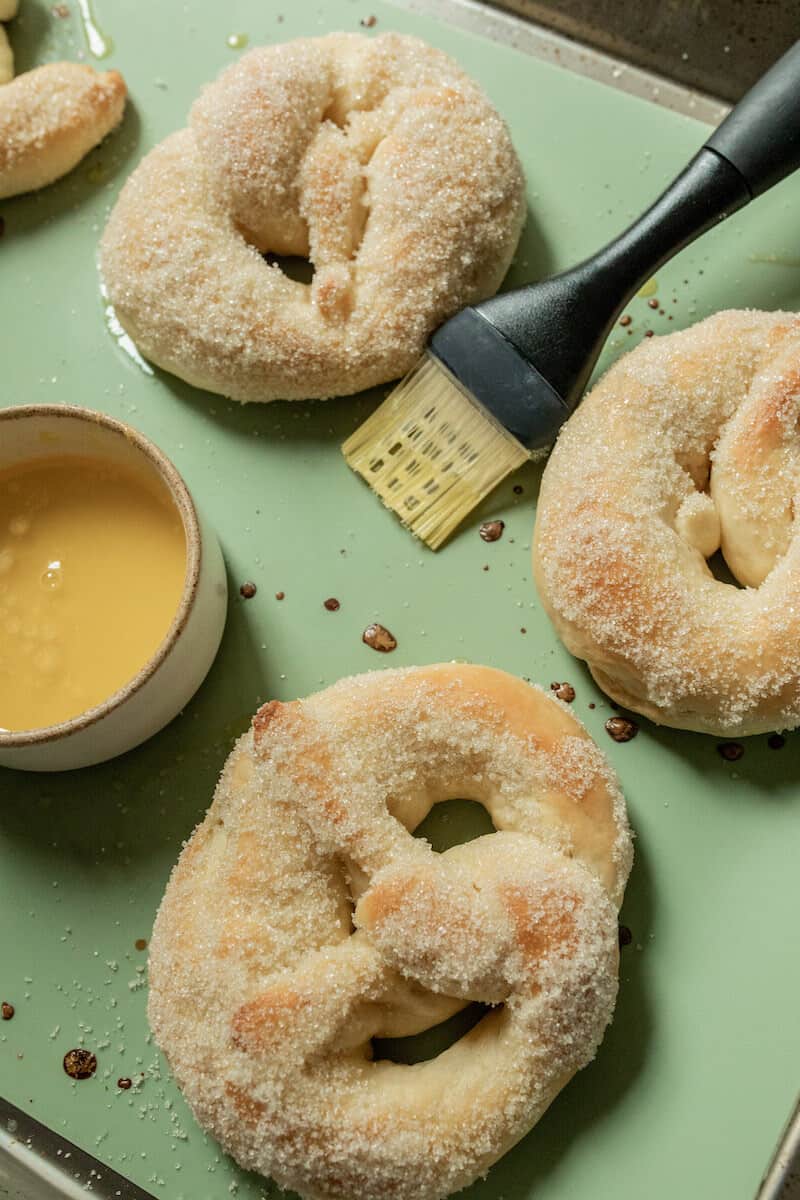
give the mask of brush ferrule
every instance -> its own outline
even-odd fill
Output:
[[[462,389],[473,397],[521,444],[532,451],[551,445],[556,431],[570,412],[561,397],[536,369],[494,325],[475,308],[467,308],[458,313],[435,332],[429,343],[429,352],[440,361]]]

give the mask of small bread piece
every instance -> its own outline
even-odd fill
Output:
[[[731,738],[800,725],[800,317],[782,312],[726,311],[670,336],[647,340],[613,366],[564,427],[545,471],[539,497],[534,549],[534,570],[539,593],[556,629],[570,651],[586,661],[598,685],[616,701],[662,724]],[[720,548],[741,588],[715,578],[705,560]]]
[[[144,356],[193,385],[243,401],[320,398],[353,393],[402,375],[416,362],[432,329],[460,308],[492,294],[499,287],[515,250],[525,213],[523,174],[506,126],[485,95],[449,56],[415,38],[390,33],[376,37],[339,33],[251,50],[206,88],[192,108],[188,125],[151,151],[128,180],[109,219],[101,244],[102,272],[117,317]],[[298,283],[262,254],[307,256],[315,266],[312,284]]]
[[[359,675],[299,702],[264,704],[228,759],[209,813],[186,846],[168,884],[150,942],[148,1019],[200,1124],[241,1163],[314,1200],[437,1200],[473,1181],[527,1132],[574,1073],[593,1057],[614,1008],[618,969],[617,914],[633,856],[624,802],[606,759],[565,704],[512,676],[484,666],[446,664]],[[433,1060],[410,1066],[373,1058],[370,1038],[412,1035],[447,1018],[473,999],[494,1006],[467,1035]],[[483,802],[497,831],[439,854],[411,834],[436,802],[455,796]]]
[[[0,88],[0,199],[44,187],[67,173],[118,124],[123,116],[127,87],[118,71],[97,73],[91,67],[67,62],[58,62],[32,69]]]

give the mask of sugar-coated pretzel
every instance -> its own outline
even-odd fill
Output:
[[[58,61],[35,68],[0,86],[0,199],[44,187],[67,173],[118,124],[123,116],[127,87],[118,71],[97,73],[90,66]]]
[[[451,664],[359,675],[299,702],[265,704],[227,762],[210,812],[187,844],[168,884],[151,939],[149,1018],[155,1035],[200,1123],[240,1162],[315,1200],[434,1200],[470,1183],[527,1132],[575,1071],[592,1058],[613,1010],[617,986],[617,911],[630,867],[631,843],[622,797],[606,761],[567,706],[517,679],[490,668]],[[434,1060],[411,1066],[371,1059],[370,1038],[412,1034],[443,1020],[473,999],[495,1006],[467,1035]],[[453,795],[484,803],[498,831],[440,854],[410,834],[434,804]]]
[[[398,35],[334,34],[251,50],[205,89],[191,111],[188,128],[170,136],[146,157],[124,187],[102,239],[102,271],[116,315],[145,356],[188,382],[242,401],[323,397],[354,392],[399,376],[414,364],[433,328],[457,309],[496,291],[509,265],[524,217],[524,178],[505,125],[482,92],[447,55],[414,38]],[[265,264],[262,253],[310,257],[315,273],[310,286],[288,277],[277,263]]]
[[[800,319],[793,314],[727,310],[675,335],[646,341],[614,365],[565,426],[546,469],[540,492],[533,563],[540,595],[567,649],[586,661],[599,685],[614,699],[660,723],[731,737],[796,726],[800,723],[800,415]],[[728,566],[743,587],[715,578],[705,561],[721,547]]]

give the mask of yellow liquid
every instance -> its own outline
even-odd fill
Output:
[[[28,461],[0,472],[0,729],[15,731],[45,727],[76,716],[108,698],[137,674],[161,644],[175,615],[183,588],[186,566],[186,546],[182,522],[165,487],[144,474],[89,458],[60,456]]]

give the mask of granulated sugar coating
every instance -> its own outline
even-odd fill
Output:
[[[599,686],[615,700],[663,724],[734,737],[800,724],[800,526],[794,518],[800,498],[800,319],[791,314],[729,311],[712,317],[685,331],[642,344],[613,367],[565,426],[543,476],[535,535],[534,568],[539,592],[560,636],[573,654],[586,660]],[[719,547],[742,588],[715,579],[706,561]]]
[[[361,675],[300,702],[265,704],[228,759],[212,807],[181,854],[159,912],[151,941],[149,1018],[155,1035],[198,1119],[239,1162],[314,1200],[437,1200],[473,1181],[528,1131],[572,1075],[592,1058],[613,1010],[617,987],[617,912],[631,864],[631,839],[621,794],[606,760],[566,705],[513,677],[489,668],[451,664]],[[471,1031],[437,1058],[412,1066],[372,1059],[370,1038],[412,1035],[445,1019],[473,999],[494,1007]],[[435,803],[454,796],[483,802],[498,831],[438,854],[412,831]]]
[[[90,66],[61,62],[48,64],[25,73],[0,88],[0,199],[43,187],[67,173],[118,124],[123,116],[127,87],[117,71],[97,73]]]
[[[432,330],[455,311],[495,292],[508,268],[524,218],[524,180],[506,126],[482,92],[449,57],[415,38],[398,35],[333,34],[252,50],[206,88],[190,113],[189,125],[153,149],[129,179],[110,218],[102,243],[102,272],[118,318],[144,355],[191,383],[242,401],[323,397],[352,393],[402,375],[414,364]],[[296,282],[261,257],[263,252],[309,257],[315,268],[311,285]]]

